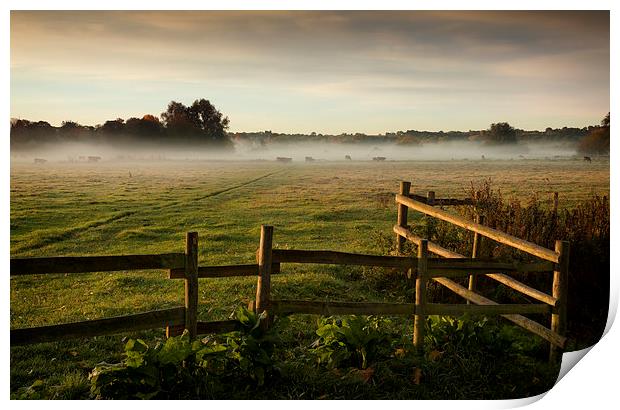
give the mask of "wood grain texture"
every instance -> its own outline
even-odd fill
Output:
[[[273,249],[273,263],[305,263],[328,264],[387,267],[396,268],[408,269],[416,266],[417,262],[416,258],[401,256],[368,255],[322,250],[293,250]]]
[[[185,260],[183,253],[168,253],[170,254],[136,255],[94,256],[64,257],[24,258],[13,258],[10,262],[10,276],[37,274],[72,273],[105,272],[127,270],[168,269],[180,269],[184,268]]]
[[[183,325],[185,321],[185,307],[180,307],[172,308],[124,316],[63,324],[11,330],[10,339],[12,346],[56,341],[86,337],[114,334],[170,326]]]
[[[188,331],[191,339],[195,338],[197,334],[198,289],[198,278],[197,274],[198,266],[198,236],[197,232],[188,232],[186,235],[185,269],[184,292],[184,297],[186,312],[185,327]]]
[[[486,226],[478,224],[463,217],[458,215],[451,214],[445,211],[398,194],[396,196],[397,202],[423,213],[472,231],[501,243],[515,248],[552,262],[557,263],[559,259],[558,253],[549,249],[540,246],[508,234]]]
[[[251,276],[257,276],[259,273],[258,264],[243,264],[239,265],[232,265],[212,266],[198,267],[198,278],[219,278]],[[170,269],[168,279],[185,279],[185,269]],[[271,273],[276,274],[280,273],[280,263],[273,263]]]
[[[569,241],[556,241],[555,246],[555,250],[560,254],[560,260],[557,268],[554,272],[552,288],[552,296],[558,300],[557,312],[551,315],[551,330],[562,336],[566,335],[567,319],[567,307],[568,285],[568,273],[570,246]],[[550,362],[557,362],[561,360],[561,354],[563,347],[556,348],[552,346],[550,352]]]
[[[271,268],[273,261],[272,243],[273,243],[273,226],[262,225],[258,255],[259,274],[257,279],[256,302],[256,312],[260,314],[269,310],[271,285],[270,284]],[[266,329],[269,323],[269,318],[261,323],[261,326]]]
[[[428,262],[428,241],[423,238],[418,247],[418,259],[416,285],[415,299],[416,313],[415,311],[414,321],[413,344],[419,352],[423,352],[425,332],[425,320],[426,318],[424,314],[427,296],[426,292],[428,277],[427,278]]]
[[[404,205],[399,204],[397,208],[397,225],[402,227],[406,227],[407,223],[408,207]],[[408,196],[411,188],[411,183],[407,181],[400,181],[400,187],[399,192],[401,195]],[[401,236],[397,235],[396,237],[397,249],[397,253],[402,253],[405,241]]]

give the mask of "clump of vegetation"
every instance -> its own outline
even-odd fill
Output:
[[[89,376],[91,383],[90,394],[95,398],[134,399],[151,399],[211,398],[222,397],[228,386],[241,381],[248,385],[263,385],[266,379],[276,371],[272,357],[275,340],[274,335],[261,329],[260,323],[267,318],[263,315],[258,315],[240,307],[237,311],[237,318],[242,326],[242,330],[226,334],[222,336],[191,341],[187,332],[180,336],[168,338],[164,343],[159,343],[152,347],[142,340],[129,339],[125,347],[125,359],[120,363],[114,364],[102,363],[96,366]]]
[[[241,331],[220,335],[211,335],[201,340],[190,341],[187,333],[153,345],[139,339],[131,339],[126,343],[123,361],[115,364],[99,363],[90,373],[89,380],[79,373],[67,378],[59,386],[49,386],[42,380],[35,381],[31,386],[18,389],[11,397],[20,399],[81,398],[118,399],[142,399],[301,398],[427,399],[442,398],[513,398],[542,393],[552,386],[557,369],[532,356],[532,347],[545,344],[531,336],[487,320],[475,321],[467,317],[456,319],[429,317],[427,323],[426,351],[419,353],[412,346],[410,320],[344,316],[318,319],[315,335],[319,337],[311,344],[306,336],[291,331],[299,321],[295,318],[279,319],[268,332],[261,331],[260,323],[265,318],[241,308],[236,314],[243,327]]]
[[[465,315],[458,318],[438,316],[430,316],[427,320],[427,351],[426,360],[420,364],[423,377],[432,378],[441,385],[451,384],[455,386],[450,392],[446,391],[447,397],[460,397],[470,395],[477,398],[510,397],[525,397],[542,393],[552,387],[557,369],[546,363],[548,344],[541,339],[532,336],[513,326],[498,323],[498,319],[477,319]]]
[[[312,345],[313,350],[317,357],[317,362],[330,368],[343,367],[356,367],[360,369],[367,369],[368,365],[390,351],[393,336],[386,332],[385,325],[388,320],[372,316],[366,318],[358,316],[342,318],[330,317],[319,319],[316,333],[319,337]]]

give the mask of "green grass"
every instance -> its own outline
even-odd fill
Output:
[[[550,199],[552,191],[560,192],[560,207],[570,207],[594,193],[609,195],[609,162],[598,162],[566,161],[476,161],[301,164],[282,165],[270,162],[214,163],[203,162],[136,164],[48,164],[41,166],[13,164],[11,172],[11,257],[183,252],[185,231],[199,232],[199,265],[253,263],[261,224],[275,225],[274,246],[278,248],[322,249],[381,254],[392,237],[391,228],[397,218],[393,196],[400,180],[412,180],[412,191],[421,194],[433,189],[438,197],[463,197],[470,182],[490,178],[506,197],[528,198],[533,192]],[[165,271],[137,271],[125,272],[11,277],[11,328],[26,327],[108,317],[181,305],[183,301],[183,282],[167,280]],[[58,396],[79,395],[83,379],[97,362],[119,360],[123,335],[11,348],[11,390],[30,385],[37,379],[67,387]],[[272,293],[278,297],[326,300],[387,301],[411,299],[411,289],[391,287],[380,276],[344,267],[287,265],[272,281]],[[255,297],[255,279],[249,278],[200,280],[200,320],[226,319],[239,304],[244,304]],[[311,336],[314,319],[308,316],[298,327]],[[135,334],[151,340],[163,337],[163,331],[155,330]],[[294,384],[290,389],[294,393],[301,387]]]

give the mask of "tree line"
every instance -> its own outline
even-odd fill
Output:
[[[33,121],[18,119],[11,119],[11,148],[32,147],[47,143],[72,142],[89,142],[114,144],[142,142],[161,144],[205,145],[231,149],[234,142],[247,142],[263,145],[274,143],[307,142],[349,143],[391,143],[406,145],[455,141],[477,141],[492,145],[515,144],[519,142],[563,141],[576,143],[580,152],[586,154],[605,154],[609,152],[609,112],[600,125],[577,128],[573,127],[547,128],[543,131],[531,131],[514,128],[506,122],[493,123],[485,130],[453,131],[429,131],[407,130],[375,135],[360,133],[323,134],[314,132],[307,134],[276,133],[271,131],[227,133],[230,121],[205,98],[196,100],[189,106],[172,100],[158,118],[148,113],[141,118],[133,117],[126,120],[120,118],[106,121],[103,125],[88,126],[72,121],[63,121],[60,127],[55,127],[44,121]]]
[[[73,121],[63,121],[60,127],[55,127],[45,121],[31,121],[23,119],[11,119],[11,148],[31,147],[47,143],[77,142],[104,143],[114,144],[144,142],[162,144],[183,144],[206,145],[220,147],[232,147],[232,143],[226,131],[229,125],[229,120],[206,99],[197,99],[189,106],[172,100],[159,118],[151,114],[146,114],[141,118],[133,117],[126,120],[119,118],[107,121],[101,125],[91,126],[83,125]]]
[[[581,128],[571,127],[554,128],[548,127],[544,131],[516,129],[506,122],[500,122],[491,124],[488,129],[482,130],[456,131],[423,131],[413,130],[390,132],[384,134],[372,135],[361,133],[342,133],[337,135],[325,134],[313,132],[309,134],[298,134],[278,133],[270,131],[250,132],[239,132],[229,134],[234,141],[244,141],[266,146],[271,143],[312,142],[343,143],[393,143],[401,145],[419,145],[427,143],[438,143],[456,141],[476,141],[491,145],[503,145],[516,144],[520,142],[540,142],[559,141],[576,144],[580,152],[604,154],[609,152],[609,113],[600,125],[589,126]]]

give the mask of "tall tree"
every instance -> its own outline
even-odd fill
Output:
[[[212,105],[209,100],[203,99],[196,100],[188,109],[188,116],[194,127],[200,130],[202,135],[203,135],[213,142],[222,142],[227,139],[226,133],[229,123],[228,117],[223,117],[223,114]]]
[[[188,107],[181,103],[172,100],[168,105],[167,110],[160,115],[166,128],[167,133],[171,136],[178,137],[190,137],[195,135],[196,131],[195,127],[188,115]]]
[[[181,103],[172,100],[168,105],[167,110],[160,115],[163,120],[168,134],[178,139],[183,139],[189,142],[196,142],[194,141],[222,144],[230,144],[230,141],[226,133],[229,123],[228,117],[226,117],[211,104],[209,100],[204,99],[194,100],[192,105],[188,107]]]

